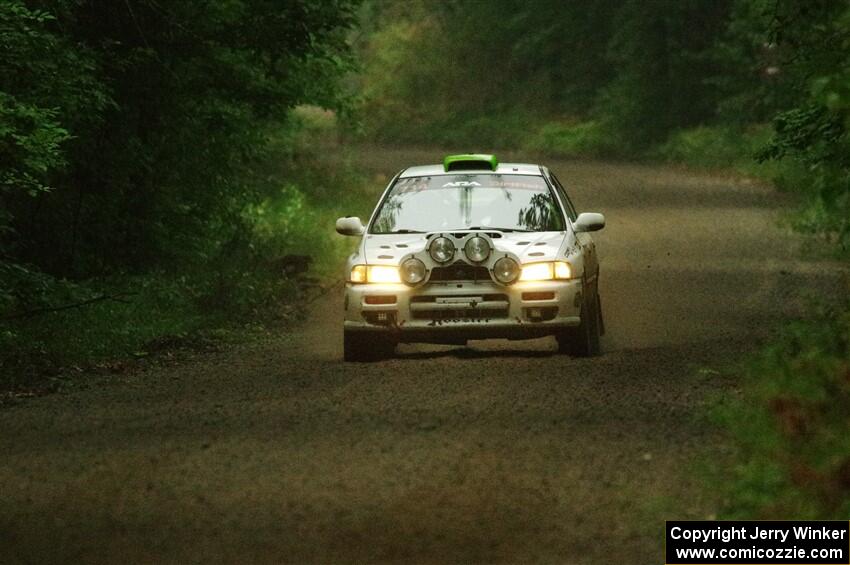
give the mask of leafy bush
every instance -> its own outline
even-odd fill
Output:
[[[95,122],[108,103],[107,89],[94,78],[96,66],[90,50],[75,45],[51,30],[57,18],[46,11],[29,8],[19,0],[0,2],[0,43],[3,47],[0,57],[0,254],[17,251],[19,237],[14,228],[13,201],[31,204],[34,198],[43,197],[53,186],[54,175],[68,164],[64,146],[72,137],[70,129],[81,124]]]
[[[587,122],[568,123],[554,122],[543,125],[537,132],[525,145],[527,149],[551,155],[570,157],[594,157],[608,155],[616,155],[620,151],[614,134],[597,121],[585,121]]]
[[[727,402],[716,408],[719,419],[735,440],[735,462],[730,471],[724,470],[721,475],[728,503],[725,513],[728,518],[786,519],[791,516],[800,519],[845,519],[850,512],[850,369],[850,307],[822,314],[818,319],[790,324],[780,338],[764,350],[745,370],[738,400]]]
[[[762,154],[773,136],[772,128],[762,125],[754,125],[744,129],[732,126],[705,126],[674,132],[665,143],[648,152],[649,157],[673,163],[681,163],[692,167],[731,171],[769,181],[779,190],[810,199],[790,217],[791,225],[802,232],[823,233],[823,228],[833,216],[830,210],[813,202],[810,197],[812,178],[812,171],[794,160],[762,160],[757,157]]]
[[[756,168],[755,157],[771,137],[771,128],[755,125],[745,129],[731,126],[702,126],[673,132],[664,143],[653,150],[650,154],[668,161],[684,163],[692,166],[710,168],[733,168],[749,172]]]
[[[289,199],[273,211],[299,219],[310,206],[295,210],[312,187],[281,167],[310,142],[299,145],[296,134],[316,121],[291,109],[306,102],[340,110],[348,105],[341,81],[352,65],[346,34],[354,22],[354,1],[338,0],[317,3],[256,0],[162,2],[130,0],[108,10],[97,3],[65,1],[35,3],[11,0],[0,3],[0,210],[0,349],[4,373],[26,381],[37,369],[132,353],[151,340],[236,324],[258,314],[272,313],[298,290],[294,282],[280,271],[281,252],[306,245],[293,234],[318,233],[319,226],[304,223],[273,239],[263,236],[257,212],[269,199]],[[107,297],[130,292],[133,296],[115,300]]]
[[[793,176],[787,175],[779,179],[779,185],[796,191],[804,197],[805,207],[796,226],[805,231],[824,234],[833,239],[845,253],[850,251],[850,156],[850,135],[847,130],[850,123],[850,100],[844,101],[845,107],[840,107],[841,95],[836,86],[836,91],[825,95],[830,96],[835,104],[832,109],[817,103],[778,114],[774,122],[776,134],[759,154],[759,159],[764,162],[791,163],[804,170],[806,174]]]
[[[0,209],[5,219],[0,224],[0,250],[4,261],[30,264],[52,274],[71,278],[172,267],[194,261],[203,263],[239,235],[242,207],[262,197],[264,179],[255,174],[268,149],[268,136],[296,123],[289,118],[291,108],[309,102],[337,109],[347,104],[340,83],[351,64],[345,33],[353,23],[353,3],[346,0],[317,3],[247,0],[210,4],[196,0],[167,5],[147,0],[132,0],[114,10],[104,10],[94,2],[52,2],[48,11],[34,11],[15,0],[0,4],[0,160]]]
[[[213,250],[205,263],[191,262],[176,268],[71,281],[48,275],[36,268],[0,262],[0,388],[41,386],[51,375],[68,373],[70,367],[86,368],[135,356],[145,356],[162,350],[208,344],[249,325],[275,323],[300,314],[299,304],[339,277],[340,264],[353,242],[337,236],[332,228],[335,218],[348,213],[367,215],[376,198],[374,181],[350,165],[342,147],[287,156],[290,144],[301,147],[318,140],[321,147],[333,142],[333,134],[321,139],[312,124],[304,132],[304,138],[292,137],[289,127],[280,136],[281,159],[270,154],[261,201],[244,205],[238,225],[231,226],[233,237]]]

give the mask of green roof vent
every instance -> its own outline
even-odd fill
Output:
[[[495,155],[483,154],[461,154],[445,156],[443,163],[445,172],[461,170],[475,170],[488,169],[494,171],[498,168],[498,160]]]

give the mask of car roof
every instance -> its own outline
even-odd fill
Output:
[[[527,175],[542,176],[541,167],[535,164],[519,163],[500,163],[496,169],[492,170],[488,168],[476,169],[453,170],[448,172],[444,171],[444,165],[440,164],[415,166],[410,167],[402,171],[399,175],[400,178],[416,177],[423,176],[431,176],[477,174],[504,174]]]

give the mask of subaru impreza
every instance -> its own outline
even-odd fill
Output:
[[[591,233],[605,227],[605,217],[599,213],[578,213],[562,184],[548,168],[536,164],[500,163],[494,155],[447,155],[441,165],[412,166],[394,175],[365,226],[358,216],[337,219],[336,231],[343,235],[361,237],[345,268],[343,348],[345,361],[375,360],[392,355],[398,343],[466,344],[468,340],[497,338],[526,339],[554,336],[561,352],[584,357],[598,354],[604,328],[599,290],[599,262]]]

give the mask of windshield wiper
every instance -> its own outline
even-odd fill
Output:
[[[398,230],[386,232],[379,232],[382,234],[418,234],[425,233],[424,231],[408,229],[400,229]]]

